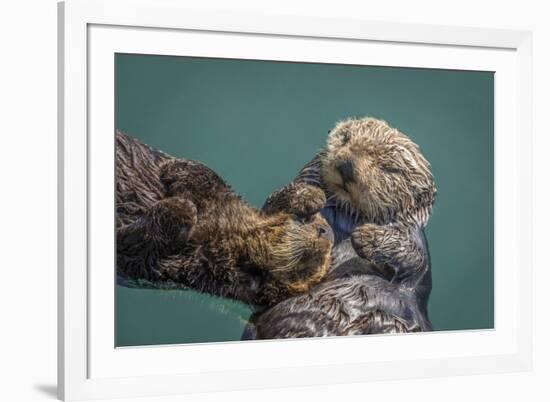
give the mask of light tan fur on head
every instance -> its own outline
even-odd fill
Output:
[[[268,238],[267,259],[265,263],[271,274],[282,282],[291,294],[304,292],[317,283],[326,275],[330,266],[333,241],[332,230],[324,218],[317,214],[310,221],[301,222],[291,217],[285,221],[278,233],[273,232]]]
[[[384,121],[373,118],[343,120],[330,132],[325,153],[321,154],[321,172],[324,184],[342,206],[360,215],[364,220],[379,224],[386,224],[396,221],[414,223],[424,226],[430,214],[436,192],[433,178],[428,161],[424,158],[418,146],[405,135]]]

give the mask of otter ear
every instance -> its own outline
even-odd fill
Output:
[[[407,163],[408,163],[412,166],[415,167],[417,166],[417,162],[412,152],[409,150],[405,148],[403,150],[403,157]]]
[[[415,189],[415,193],[414,196],[416,205],[416,209],[411,215],[411,216],[415,222],[423,227],[426,225],[431,215],[432,209],[435,201],[436,191],[435,187],[427,188],[421,188]]]
[[[405,146],[400,144],[396,146],[393,150],[392,154],[394,155],[393,160],[402,160],[405,164],[407,166],[411,167],[415,167],[417,164],[416,160],[413,153]]]

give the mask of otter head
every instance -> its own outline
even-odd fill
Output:
[[[278,283],[277,288],[284,291],[271,296],[272,300],[276,298],[281,300],[289,296],[307,291],[314,285],[320,282],[328,271],[331,261],[331,251],[334,239],[331,227],[320,214],[315,214],[307,220],[302,220],[291,215],[281,214],[279,223],[268,237],[268,246],[266,267],[271,277]]]
[[[351,119],[338,123],[329,135],[326,150],[321,156],[321,177],[336,204],[356,214],[364,221],[380,224],[385,224],[397,221],[405,223],[425,225],[429,217],[436,192],[430,165],[421,153],[419,147],[406,136],[383,121],[373,118]]]

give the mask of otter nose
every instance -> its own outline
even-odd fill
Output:
[[[339,164],[338,164],[336,168],[341,176],[344,183],[353,182],[354,180],[354,174],[353,163],[348,160]]]

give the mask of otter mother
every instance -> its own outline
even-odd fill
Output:
[[[288,338],[402,332],[429,331],[432,327],[428,317],[427,304],[432,285],[430,256],[424,230],[432,210],[436,192],[430,165],[421,153],[419,147],[406,136],[383,121],[371,118],[345,120],[340,123],[330,132],[326,148],[305,166],[293,182],[270,196],[263,207],[269,213],[285,210],[291,194],[304,186],[312,186],[323,190],[328,199],[321,213],[332,227],[336,238],[333,254],[334,261],[331,271],[324,281],[305,294],[291,298],[265,311],[257,312],[243,338]]]

